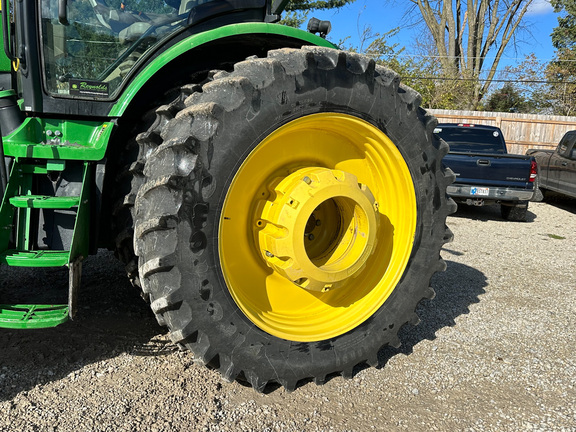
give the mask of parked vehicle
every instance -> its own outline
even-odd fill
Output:
[[[100,247],[115,249],[134,285],[141,289],[161,325],[169,326],[171,341],[192,351],[196,362],[218,369],[226,381],[243,380],[261,392],[269,383],[293,390],[299,382],[323,382],[334,372],[348,377],[359,363],[378,365],[378,351],[385,345],[399,346],[398,332],[404,324],[419,322],[415,310],[421,299],[434,297],[429,278],[446,267],[439,252],[452,235],[445,225],[446,216],[457,208],[444,190],[454,176],[440,162],[449,148],[432,134],[436,120],[419,107],[420,95],[401,83],[398,75],[365,56],[339,50],[325,38],[330,23],[311,19],[308,32],[276,23],[288,0],[203,0],[75,1],[1,0],[4,55],[0,55],[0,103],[0,161],[8,157],[11,170],[0,172],[0,265],[28,267],[68,267],[69,285],[58,304],[45,304],[25,282],[20,288],[28,300],[1,298],[0,328],[36,328],[57,326],[75,314],[82,261]]]
[[[535,158],[538,165],[538,184],[543,193],[547,190],[549,190],[576,198],[576,130],[566,133],[560,141],[556,149],[552,150],[529,149],[526,154]]]
[[[435,130],[435,134],[450,145],[450,150],[443,163],[452,170],[456,176],[455,182],[447,188],[448,193],[456,202],[471,205],[479,206],[497,204],[501,205],[501,214],[504,219],[518,221],[525,221],[529,202],[533,197],[535,189],[534,184],[537,173],[537,166],[534,158],[530,156],[508,154],[504,138],[500,129],[492,126],[469,124],[439,124]]]

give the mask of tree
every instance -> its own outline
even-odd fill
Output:
[[[323,1],[301,0],[290,0],[285,8],[286,13],[280,23],[294,27],[300,27],[306,20],[309,11],[314,10],[322,10],[340,8],[350,3],[352,3],[356,0],[333,0]]]
[[[566,50],[573,51],[576,47],[576,0],[551,0],[550,2],[554,8],[555,13],[562,13],[564,14],[558,17],[558,25],[551,34],[553,46],[562,52]]]
[[[422,106],[427,108],[454,109],[458,108],[462,95],[468,91],[470,83],[457,80],[445,80],[433,78],[442,76],[441,69],[434,56],[430,54],[431,47],[422,43],[418,43],[418,49],[422,50],[423,56],[415,56],[420,60],[414,60],[414,56],[403,55],[405,48],[392,43],[388,40],[399,32],[399,27],[382,34],[373,32],[372,26],[365,26],[360,36],[360,47],[346,46],[344,41],[339,43],[340,48],[363,53],[374,59],[377,63],[393,70],[401,76],[402,82],[420,93],[422,97]]]
[[[553,104],[555,113],[562,115],[573,115],[576,111],[576,0],[551,0],[551,3],[557,13],[563,14],[558,17],[558,25],[551,34],[553,46],[557,49],[556,53],[556,57],[548,66],[546,73],[551,84]]]
[[[548,81],[547,70],[547,64],[538,60],[534,53],[530,53],[518,66],[507,66],[502,74],[499,75],[499,78],[510,81],[514,81],[514,88],[524,99],[532,112],[536,113],[549,114],[553,113],[554,109],[550,99],[553,99],[551,85]]]
[[[502,87],[493,93],[489,99],[485,109],[490,111],[505,112],[512,112],[523,113],[530,112],[530,106],[519,90],[511,83],[507,83]]]
[[[412,10],[417,8],[423,21],[430,32],[433,38],[444,77],[448,79],[460,79],[467,80],[471,94],[465,95],[467,102],[463,108],[476,109],[489,88],[505,49],[512,40],[533,0],[453,0],[449,1],[435,0],[410,0]],[[494,51],[494,56],[487,57]]]

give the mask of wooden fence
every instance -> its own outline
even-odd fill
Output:
[[[436,116],[440,123],[466,123],[496,126],[502,130],[510,153],[523,154],[530,148],[555,149],[562,136],[569,130],[576,130],[576,117],[506,113],[494,112],[459,111],[430,109],[429,112]]]

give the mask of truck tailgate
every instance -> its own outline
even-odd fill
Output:
[[[529,156],[520,155],[484,154],[483,155],[467,153],[451,152],[445,156],[443,163],[453,170],[456,176],[456,183],[474,185],[495,186],[529,188],[531,160]]]

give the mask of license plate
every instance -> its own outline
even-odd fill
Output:
[[[474,196],[488,196],[489,194],[489,188],[486,188],[475,187],[471,188],[471,195]]]

